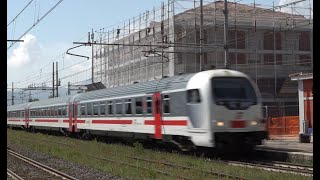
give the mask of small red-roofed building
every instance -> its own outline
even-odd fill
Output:
[[[300,137],[300,142],[310,142],[310,139],[312,139],[313,131],[313,73],[295,73],[288,76],[294,81],[298,81],[298,87],[299,109],[299,117],[300,133],[299,131]]]

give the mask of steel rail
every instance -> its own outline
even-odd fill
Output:
[[[224,161],[228,164],[232,165],[249,167],[262,169],[270,171],[280,172],[284,172],[296,174],[300,174],[306,176],[313,176],[313,168],[309,167],[305,165],[299,165],[291,163],[287,164],[283,162],[279,163],[266,162],[258,161],[251,162],[233,161]]]
[[[24,156],[7,148],[7,152],[9,152],[9,154],[26,162],[34,166],[47,172],[62,178],[65,179],[73,180],[77,180],[77,179],[64,173],[52,168],[41,163]]]
[[[24,179],[9,169],[7,167],[7,175],[11,177],[16,180],[24,180]]]

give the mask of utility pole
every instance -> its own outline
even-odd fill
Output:
[[[31,93],[31,89],[29,92],[29,100],[27,101],[32,102]]]
[[[53,72],[52,70],[53,74],[52,86],[52,90],[53,94],[52,92],[52,97],[55,97],[55,84],[54,86],[55,81],[55,77],[53,76],[55,76],[54,71],[54,61],[53,63]]]
[[[71,94],[70,89],[71,84],[72,83],[68,82],[68,95],[70,95]]]
[[[12,105],[14,105],[14,82],[12,82]]]
[[[200,61],[199,63],[200,67],[200,71],[204,70],[203,69],[203,55],[202,51],[203,37],[203,0],[200,0]]]
[[[93,44],[91,44],[92,48],[92,85],[94,82],[94,51]],[[94,36],[93,29],[92,27],[91,39],[91,43],[95,42],[94,41]]]
[[[59,97],[58,90],[59,85],[58,72],[58,62],[56,62],[56,97]]]
[[[229,64],[228,63],[228,47],[227,42],[228,38],[227,34],[228,36],[228,6],[227,2],[228,4],[227,0],[224,0],[224,10],[223,12],[225,16],[224,29],[224,48],[225,56],[225,60],[224,64],[226,68],[227,68]]]

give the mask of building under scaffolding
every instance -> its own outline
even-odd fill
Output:
[[[108,44],[124,44],[122,45],[94,46],[94,82],[101,82],[107,87],[112,87],[157,79],[182,73],[194,73],[214,67],[219,68],[224,67],[224,12],[224,2],[220,1],[204,4],[203,9],[203,24],[200,26],[200,7],[195,6],[183,12],[175,13],[175,1],[169,0],[166,4],[162,3],[160,8],[151,10],[125,21],[116,28],[107,31],[102,28],[96,35],[96,41]],[[227,44],[229,57],[228,62],[230,69],[239,70],[251,76],[257,83],[262,93],[265,104],[277,102],[292,104],[298,103],[296,83],[289,80],[288,75],[297,72],[312,72],[313,67],[312,46],[313,23],[311,15],[308,17],[280,12],[278,5],[268,9],[259,7],[254,4],[243,4],[228,2],[228,34]],[[200,46],[200,33],[204,37]]]

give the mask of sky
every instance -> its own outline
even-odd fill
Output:
[[[25,87],[29,84],[37,82],[45,82],[50,83],[52,72],[52,62],[59,62],[59,70],[63,70],[70,74],[78,72],[82,72],[82,76],[76,77],[75,82],[91,78],[91,72],[87,70],[90,66],[90,61],[86,61],[85,59],[66,55],[64,53],[67,49],[75,46],[72,42],[79,41],[87,41],[87,34],[92,29],[97,30],[118,24],[122,21],[133,17],[148,10],[152,10],[153,7],[160,7],[162,0],[64,0],[29,32],[22,38],[24,42],[16,44],[8,49],[7,62],[7,81],[8,87],[11,87],[11,82],[15,82],[15,87]],[[7,27],[7,35],[8,39],[17,39],[60,0],[33,0],[31,4]],[[7,24],[27,5],[30,0],[11,0],[7,2]],[[91,56],[91,47],[82,47],[71,52],[87,56]],[[256,0],[257,4],[267,5],[272,6],[273,0]],[[274,0],[275,5],[281,5],[295,0]],[[309,0],[295,6],[309,7]],[[237,0],[241,3],[253,3],[253,0]],[[182,1],[177,1],[183,6],[188,6]],[[282,11],[289,12],[292,10],[283,8]],[[8,48],[11,43],[7,43]],[[62,83],[67,85],[67,82]],[[206,2],[210,0],[203,0]]]

